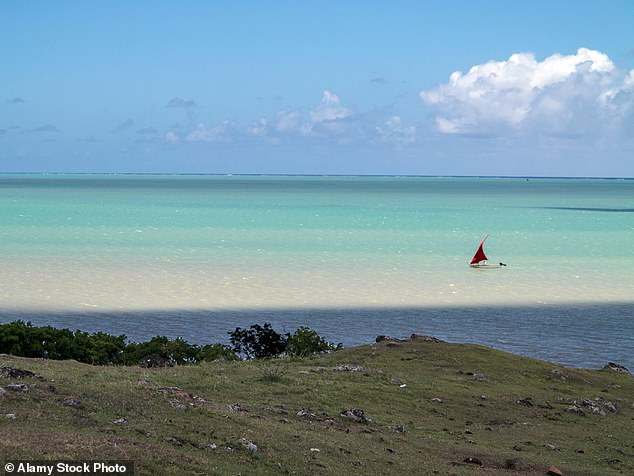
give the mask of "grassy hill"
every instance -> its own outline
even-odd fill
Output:
[[[111,366],[98,367],[74,362],[0,356],[0,394],[0,450],[6,459],[134,460],[136,474],[524,474],[545,475],[552,465],[564,474],[587,475],[634,474],[634,377],[620,372],[571,369],[474,345],[450,344],[419,337],[403,342],[388,341],[312,357],[255,361],[216,362],[157,369]],[[22,376],[16,369],[34,372]]]

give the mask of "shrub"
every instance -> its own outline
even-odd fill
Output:
[[[228,346],[220,344],[209,344],[202,347],[199,352],[198,357],[198,361],[213,361],[222,359],[225,360],[237,360],[238,357],[234,351]]]
[[[306,327],[299,327],[292,336],[287,339],[286,353],[291,356],[299,356],[301,357],[313,354],[328,352],[342,348],[342,343],[336,345],[327,341],[316,333],[318,332]]]
[[[193,363],[199,360],[200,347],[193,344],[189,344],[186,340],[179,338],[171,340],[164,336],[156,336],[145,342],[138,342],[130,343],[126,346],[123,358],[124,363],[129,364],[137,364],[143,360],[146,356],[158,356],[164,359],[168,365]]]
[[[259,358],[269,358],[278,356],[285,352],[286,344],[290,334],[286,334],[282,335],[273,330],[270,323],[264,323],[263,327],[258,324],[253,325],[248,329],[236,328],[233,332],[229,332],[230,340],[234,352],[244,356],[248,359]]]

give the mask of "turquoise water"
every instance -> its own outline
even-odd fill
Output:
[[[349,344],[367,342],[377,333],[404,334],[428,330],[455,340],[472,340],[577,365],[599,363],[588,359],[589,349],[566,352],[596,330],[580,329],[570,309],[591,314],[606,330],[595,334],[596,348],[612,341],[616,350],[605,357],[627,361],[634,344],[634,252],[634,180],[469,178],[68,175],[0,175],[0,239],[3,247],[0,283],[0,307],[3,321],[17,315],[44,320],[60,319],[71,327],[94,329],[108,321],[108,331],[145,338],[129,320],[143,321],[146,334],[166,333],[219,340],[242,319],[256,322],[264,315],[284,326],[309,325]],[[466,265],[483,235],[489,234],[485,249],[492,263],[502,261],[509,265],[501,270],[472,270]],[[541,355],[538,335],[552,331],[554,317],[565,344],[563,356]],[[499,339],[506,322],[524,316],[507,337]],[[526,347],[525,337],[535,334],[534,345]]]

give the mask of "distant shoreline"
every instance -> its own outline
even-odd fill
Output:
[[[250,173],[198,173],[176,172],[67,172],[60,171],[40,172],[18,171],[14,172],[0,172],[0,176],[25,175],[58,176],[62,175],[79,176],[158,176],[227,177],[300,177],[365,178],[435,178],[480,179],[518,179],[541,180],[623,180],[627,181],[634,180],[634,177],[596,176],[538,176],[530,175],[526,176],[520,175],[457,175],[395,174],[316,174]]]

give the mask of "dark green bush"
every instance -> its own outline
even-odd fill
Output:
[[[273,330],[270,323],[264,323],[263,327],[258,324],[253,325],[248,329],[236,328],[233,332],[229,333],[234,352],[243,356],[248,359],[259,358],[269,358],[278,356],[285,352],[287,339],[290,335],[289,333],[282,335]]]
[[[146,357],[153,356],[169,365],[180,365],[220,359],[235,360],[240,355],[247,359],[276,357],[284,354],[296,356],[302,356],[335,350],[342,347],[325,341],[315,331],[302,326],[293,334],[278,334],[268,322],[261,326],[256,324],[247,329],[237,328],[229,334],[232,347],[220,344],[210,344],[202,346],[191,344],[181,338],[171,340],[164,336],[156,336],[145,342],[126,342],[126,335],[116,336],[101,332],[91,334],[77,330],[59,329],[49,326],[33,326],[30,322],[18,321],[0,325],[0,353],[33,358],[45,358],[59,360],[72,359],[85,363],[101,365],[112,364],[137,365]]]
[[[325,340],[325,339],[318,335],[316,331],[306,327],[299,327],[294,334],[289,337],[287,341],[286,352],[289,356],[299,356],[301,357],[309,355],[328,352],[342,348],[342,344],[334,344]]]
[[[234,351],[228,346],[221,344],[209,344],[201,347],[199,354],[199,360],[202,361],[229,360],[238,360],[238,357]]]

